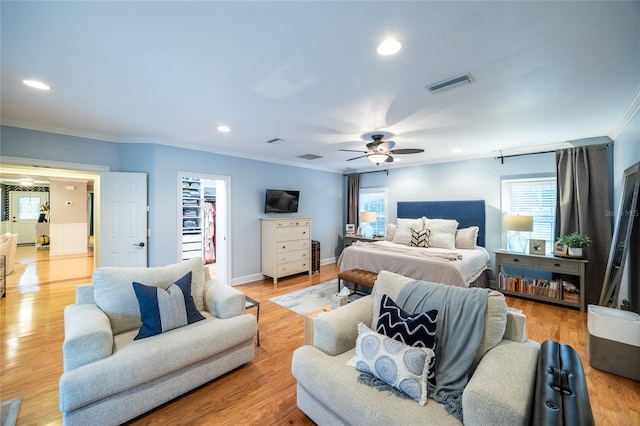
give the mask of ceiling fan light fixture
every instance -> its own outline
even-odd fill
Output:
[[[386,161],[390,157],[389,154],[381,153],[375,153],[367,156],[367,158],[375,164],[378,165]]]
[[[397,40],[390,38],[388,38],[378,45],[377,50],[378,54],[385,56],[390,56],[395,54],[399,52],[402,48],[402,44]]]
[[[20,186],[32,186],[34,185],[34,181],[32,179],[28,178],[20,178],[19,181]]]

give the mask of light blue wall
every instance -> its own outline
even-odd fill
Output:
[[[312,239],[319,241],[321,246],[321,259],[332,259],[335,255],[334,249],[342,229],[342,175],[335,173],[325,172],[172,147],[152,144],[120,144],[2,126],[0,134],[2,138],[1,154],[9,156],[111,166],[111,171],[148,173],[150,215],[149,264],[153,266],[171,263],[177,261],[177,171],[185,171],[231,177],[231,212],[232,280],[236,283],[256,278],[261,272],[260,217],[272,217],[264,214],[264,192],[266,188],[295,189],[300,190],[300,210],[296,216],[313,218]]]
[[[504,165],[498,160],[490,158],[443,163],[403,168],[390,170],[388,176],[384,173],[362,174],[361,179],[361,188],[387,187],[389,195],[389,223],[395,223],[397,201],[456,200],[483,199],[486,204],[486,247],[494,259],[493,250],[503,248],[501,226],[502,217],[501,210],[501,179],[505,178],[526,177],[555,175],[555,156],[552,152],[504,159]]]
[[[614,142],[614,208],[618,210],[622,191],[622,183],[624,170],[630,166],[640,161],[640,111],[637,111],[635,115],[630,121],[625,128]],[[631,284],[627,265],[622,279],[618,301],[628,298],[629,290]],[[627,262],[637,262],[637,259],[627,259]]]

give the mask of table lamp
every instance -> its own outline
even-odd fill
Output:
[[[533,229],[533,216],[523,215],[504,215],[504,230],[513,231],[516,233],[508,238],[508,250],[515,253],[525,253],[528,239],[520,234],[522,232],[531,232]]]
[[[373,238],[373,228],[369,224],[377,221],[377,216],[375,212],[360,212],[360,221],[363,226],[363,236],[367,238]]]

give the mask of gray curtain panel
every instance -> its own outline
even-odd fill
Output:
[[[557,181],[558,185],[556,219],[556,235],[560,236],[574,232],[578,232],[589,235],[594,243],[583,252],[588,261],[586,272],[585,299],[587,304],[598,304],[600,294],[603,283],[612,237],[611,217],[605,213],[611,210],[610,187],[610,169],[607,154],[608,144],[565,149],[556,151]]]
[[[359,199],[360,177],[360,173],[348,174],[348,184],[347,217],[347,224],[354,224],[357,226],[359,222],[358,213],[359,215]]]

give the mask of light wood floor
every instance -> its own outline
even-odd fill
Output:
[[[1,369],[0,400],[4,401],[16,397],[23,398],[17,425],[53,425],[62,423],[58,409],[58,381],[62,372],[63,308],[74,301],[74,289],[79,284],[89,282],[93,269],[93,257],[76,256],[49,258],[47,252],[30,247],[19,247],[17,255],[18,271],[26,269],[19,282],[17,272],[8,277],[7,297],[0,302]],[[336,265],[325,265],[313,276],[303,275],[281,280],[275,288],[271,281],[259,281],[235,287],[261,302],[260,323],[261,346],[256,348],[256,357],[254,361],[131,422],[132,425],[313,425],[296,406],[295,382],[291,374],[291,354],[303,341],[303,317],[270,302],[268,298],[335,278],[338,272]],[[508,297],[508,305],[521,309],[527,314],[528,338],[541,342],[548,338],[572,345],[581,356],[586,373],[594,417],[597,425],[640,425],[640,383],[592,369],[586,360],[587,315],[571,309]]]

